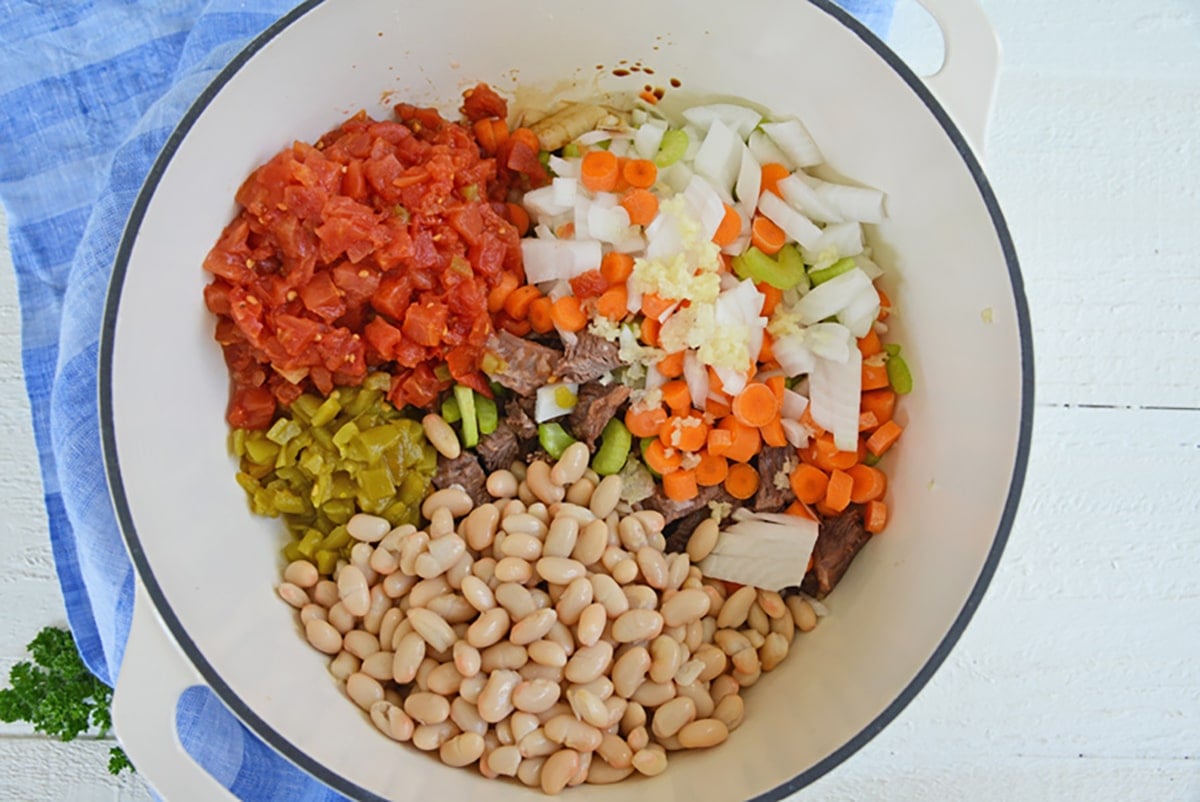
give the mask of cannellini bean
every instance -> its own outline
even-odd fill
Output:
[[[639,687],[630,698],[648,708],[656,708],[675,697],[676,689],[673,681],[668,681],[663,684],[648,680]]]
[[[433,492],[424,500],[421,510],[426,519],[431,519],[435,510],[443,507],[449,510],[453,518],[459,518],[468,514],[474,508],[474,503],[465,490],[457,486],[450,486]]]
[[[576,717],[601,730],[608,727],[609,711],[600,697],[583,688],[572,687],[565,695]]]
[[[551,477],[551,467],[543,461],[537,460],[528,466],[525,481],[532,496],[546,504],[551,504],[562,501],[565,495],[565,491],[561,484],[555,484]]]
[[[587,570],[583,563],[566,557],[543,557],[537,561],[536,569],[538,574],[549,583],[565,585],[577,579],[586,577]]]
[[[561,668],[566,665],[568,657],[562,646],[552,640],[539,640],[532,643],[526,648],[531,660],[541,666]]]
[[[517,670],[528,662],[528,653],[522,646],[506,641],[495,644],[481,651],[481,670],[489,673],[500,669]]]
[[[452,460],[458,458],[461,454],[461,444],[456,434],[450,425],[444,418],[434,413],[429,413],[423,417],[422,424],[426,438],[442,456]]]
[[[569,626],[575,625],[583,611],[593,601],[593,590],[592,583],[585,577],[581,576],[571,581],[560,595],[555,606],[558,613],[558,620]]]
[[[314,603],[309,603],[300,608],[299,618],[302,626],[306,624],[310,620],[316,619],[328,621],[328,611],[319,605]]]
[[[477,551],[482,551],[491,546],[499,526],[500,512],[497,506],[489,503],[481,505],[470,512],[467,517],[464,524],[464,536],[468,546]]]
[[[564,789],[579,769],[580,763],[580,754],[573,749],[562,749],[549,756],[543,765],[540,776],[540,786],[543,792],[550,795],[558,794]],[[574,445],[583,445],[581,442]]]
[[[722,722],[729,731],[735,730],[742,723],[745,713],[744,701],[738,693],[731,693],[720,700],[716,705],[712,713],[712,717]]]
[[[345,565],[338,574],[337,583],[339,599],[351,615],[362,616],[370,609],[370,593],[368,584],[365,576],[361,569],[353,565]]]
[[[540,784],[540,776],[543,765],[546,759],[543,755],[538,757],[528,757],[522,761],[518,768],[517,775],[518,780],[528,787],[538,787]]]
[[[487,764],[491,771],[501,776],[515,777],[522,758],[519,748],[515,745],[505,745],[497,748],[487,755]]]
[[[745,622],[751,606],[757,598],[757,592],[755,588],[747,585],[740,588],[727,598],[717,617],[717,624],[719,628],[738,628]]]
[[[696,718],[705,718],[711,716],[715,707],[715,703],[704,686],[699,683],[680,684],[676,682],[675,687],[678,696],[690,698],[695,705],[696,713]]]
[[[428,690],[447,697],[457,694],[463,678],[452,661],[440,664],[428,673],[425,679]]]
[[[610,733],[604,735],[600,745],[597,749],[597,754],[612,767],[618,769],[630,768],[632,764],[632,758],[633,752],[626,741],[617,735]]]
[[[447,720],[450,712],[450,704],[444,696],[430,692],[416,692],[409,695],[404,702],[404,712],[421,724],[436,724]]]
[[[556,716],[545,723],[543,727],[547,736],[551,741],[582,752],[594,751],[600,744],[603,736],[600,730],[595,727],[577,719],[573,714],[567,713]]]
[[[652,662],[651,656],[646,648],[639,646],[628,651],[615,661],[611,674],[616,694],[624,698],[630,698],[643,683]]]
[[[353,630],[343,636],[343,648],[361,659],[365,659],[380,650],[380,644],[378,638],[370,633],[362,630]]]
[[[298,609],[302,608],[310,603],[310,598],[305,589],[293,583],[285,581],[278,586],[278,593],[282,599],[294,608]]]
[[[589,502],[589,509],[598,518],[606,518],[615,508],[623,488],[623,480],[617,475],[611,475],[603,478],[598,484]]]
[[[496,601],[494,593],[487,583],[472,574],[463,578],[461,588],[464,597],[471,606],[481,613],[496,607]]]
[[[601,559],[608,544],[608,528],[603,520],[593,520],[582,526],[574,548],[571,555],[572,558],[588,566],[595,564]]]
[[[619,643],[627,643],[644,640],[648,640],[658,636],[662,632],[663,622],[662,614],[654,610],[637,609],[627,611],[615,619],[612,629],[613,639]]]
[[[602,640],[594,645],[583,647],[575,651],[564,668],[564,676],[570,681],[576,683],[587,683],[601,676],[609,667],[613,659],[613,648],[612,644]]]
[[[646,748],[650,741],[650,736],[648,731],[644,725],[632,729],[627,736],[627,741],[632,749],[635,753],[640,750]]]
[[[352,674],[360,670],[361,666],[361,661],[354,655],[346,651],[340,651],[329,664],[329,670],[332,675],[343,682]]]
[[[454,644],[453,652],[454,665],[459,674],[464,678],[475,676],[481,670],[481,656],[479,650],[472,646],[467,641],[458,641]]]
[[[662,604],[661,611],[665,626],[672,627],[691,623],[704,617],[708,612],[710,604],[710,599],[702,590],[692,589],[679,590]]]
[[[311,597],[313,602],[320,605],[328,610],[339,601],[337,586],[332,580],[322,579],[312,588]]]
[[[511,641],[515,644],[526,645],[542,638],[550,631],[557,619],[557,612],[552,608],[536,610],[523,618],[512,626],[509,635]]]
[[[474,732],[464,732],[443,743],[439,749],[439,756],[443,763],[455,767],[463,767],[475,762],[482,756],[485,748],[485,742],[483,736]]]
[[[658,608],[658,595],[653,588],[647,585],[633,584],[622,588],[631,609],[654,610]]]
[[[636,702],[628,702],[620,722],[620,732],[628,734],[633,730],[646,724],[647,720],[647,715],[644,707]]]
[[[510,620],[508,612],[501,607],[495,607],[481,614],[470,626],[467,632],[467,639],[468,643],[478,649],[486,648],[500,641],[509,632]]]
[[[500,469],[489,475],[486,481],[486,488],[489,494],[495,498],[501,499],[514,497],[517,493],[518,479],[511,471]]]
[[[456,639],[454,631],[447,622],[436,613],[430,610],[422,608],[410,608],[406,614],[415,631],[436,651],[444,651],[450,649]]]
[[[512,693],[512,700],[515,707],[518,711],[536,714],[545,712],[558,702],[561,692],[561,686],[556,682],[544,679],[525,680],[517,684]]]
[[[577,519],[565,516],[560,516],[555,518],[549,526],[544,543],[543,553],[546,557],[569,558],[576,544],[580,528]]]
[[[376,701],[371,707],[370,712],[371,719],[383,733],[397,741],[408,741],[412,736],[415,725],[409,716],[399,707],[385,700]]]
[[[815,628],[818,622],[818,618],[812,606],[801,596],[794,595],[788,597],[785,602],[793,617],[796,628],[803,632],[808,632]]]
[[[684,655],[679,642],[665,635],[661,635],[653,640],[648,646],[652,661],[649,673],[650,680],[662,683],[672,680],[682,664]]]
[[[595,645],[600,639],[608,620],[606,611],[603,605],[598,602],[594,602],[586,607],[579,616],[576,636],[580,644],[586,647]]]
[[[452,722],[447,720],[438,724],[422,725],[415,727],[411,740],[414,746],[423,751],[431,751],[438,750],[443,743],[458,734],[458,727]]]
[[[683,727],[678,734],[679,743],[686,748],[708,748],[724,742],[728,738],[729,730],[722,721],[712,718],[707,718],[694,721]]]
[[[662,773],[667,768],[667,758],[665,750],[661,747],[656,745],[650,745],[634,754],[632,761],[633,767],[640,773],[646,776],[656,776]]]
[[[592,495],[595,489],[596,484],[586,477],[582,477],[568,488],[565,497],[566,501],[576,505],[586,506],[590,501]]]
[[[285,581],[303,589],[307,589],[315,587],[319,580],[320,576],[315,565],[306,560],[297,560],[288,564],[284,571],[283,577]]]
[[[591,455],[586,443],[576,442],[564,449],[555,466],[551,469],[550,478],[554,484],[562,486],[572,485],[581,479],[588,467],[588,461]]]
[[[495,575],[501,582],[527,583],[533,575],[533,567],[527,560],[515,557],[505,557],[497,562],[495,569]]]
[[[587,784],[604,785],[617,783],[629,777],[634,771],[631,757],[629,766],[622,768],[613,766],[603,759],[599,760],[593,759],[589,767],[586,780]]]
[[[590,577],[593,588],[593,598],[605,607],[608,617],[614,619],[628,611],[629,607],[627,598],[622,589],[612,577],[601,573],[596,573]]]
[[[720,530],[719,524],[715,519],[709,518],[701,522],[693,531],[689,538],[687,546],[687,553],[692,563],[698,563],[708,556],[716,545]]]
[[[306,638],[313,647],[327,654],[334,655],[342,650],[342,634],[327,621],[319,619],[311,619],[305,625]]]
[[[508,716],[515,708],[512,699],[513,692],[521,681],[521,677],[516,671],[500,669],[493,672],[479,697],[478,702],[481,717],[490,723],[496,723]]]
[[[696,706],[692,699],[686,696],[676,696],[658,707],[654,714],[651,730],[659,739],[671,737],[696,718]]]
[[[346,524],[347,530],[351,537],[360,542],[373,543],[380,541],[391,531],[392,525],[384,518],[364,513],[358,513],[350,517]]]
[[[390,651],[378,651],[362,660],[361,667],[362,672],[380,681],[393,680],[393,670],[394,654]]]
[[[770,619],[762,609],[756,600],[751,606],[748,612],[746,624],[749,630],[754,632],[764,638],[770,631]]]
[[[425,656],[426,648],[426,642],[420,634],[414,631],[401,638],[394,651],[392,668],[393,672],[393,679],[398,683],[403,685],[413,681]]]
[[[785,637],[777,633],[768,634],[764,643],[759,650],[759,658],[763,671],[771,671],[785,659],[789,650],[789,644]]]

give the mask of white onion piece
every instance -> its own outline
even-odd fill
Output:
[[[610,244],[620,241],[628,232],[630,224],[628,213],[623,207],[617,206],[606,208],[595,202],[588,211],[588,229],[591,237]]]
[[[577,398],[578,384],[558,383],[539,387],[536,393],[534,418],[536,423],[542,423],[568,414],[576,407],[575,403],[565,407],[559,404],[558,397],[558,391],[565,388],[570,394],[572,398]]]
[[[746,233],[740,234],[737,239],[721,249],[722,253],[732,256],[736,256],[744,252],[749,245],[751,238],[747,230]],[[749,229],[749,220],[742,209],[736,209],[742,220],[742,229]]]
[[[769,219],[781,228],[792,239],[799,243],[804,247],[811,248],[821,241],[822,231],[806,217],[773,192],[762,193],[759,202],[759,210]]]
[[[545,283],[539,287],[551,301],[555,301],[562,297],[574,294],[569,281],[563,280],[558,280],[551,283]]]
[[[620,138],[614,138],[610,144],[608,151],[619,158],[627,156],[630,152],[632,148],[632,139]]]
[[[752,218],[757,207],[761,188],[761,165],[749,148],[743,145],[740,168],[735,185],[735,194],[739,205],[748,217]]]
[[[574,214],[572,220],[574,227],[573,237],[579,239],[594,239],[590,232],[589,219],[589,214],[594,202],[589,199],[585,193],[580,193],[577,197],[574,206]]]
[[[746,376],[744,372],[725,367],[714,366],[713,370],[721,381],[721,385],[724,392],[730,395],[735,395],[741,391],[745,386],[747,382]]]
[[[634,282],[627,282],[627,311],[633,314],[640,312],[643,298],[643,293],[639,288],[635,287]]]
[[[561,207],[568,208],[575,206],[578,196],[578,182],[576,178],[558,177],[553,179],[551,186],[554,192],[554,204]]]
[[[653,121],[648,121],[637,129],[633,141],[634,149],[642,159],[652,159],[658,154],[667,125]]]
[[[793,516],[782,516],[782,519],[769,520],[759,517],[740,520],[722,530],[711,553],[698,564],[705,576],[776,591],[798,584],[803,580],[818,533],[817,521]]]
[[[566,178],[578,178],[581,172],[581,166],[582,160],[577,158],[567,159],[551,154],[548,161],[548,167],[553,171],[556,176]]]
[[[681,160],[664,169],[659,171],[659,180],[666,184],[673,192],[679,193],[684,191],[694,175],[693,170]]]
[[[881,191],[871,188],[851,186],[819,181],[812,189],[825,204],[840,214],[842,219],[868,223],[880,223],[885,219],[884,202],[884,195]]]
[[[786,419],[799,420],[803,414],[809,403],[808,398],[790,389],[785,389],[782,401],[781,410],[781,416]]]
[[[620,198],[616,193],[610,192],[597,192],[592,195],[593,203],[602,208],[613,208],[619,204]]]
[[[858,351],[847,327],[839,323],[829,322],[822,322],[807,327],[804,331],[805,344],[819,358],[841,363],[847,359],[851,350]]]
[[[854,268],[827,281],[814,288],[796,303],[795,308],[803,324],[810,325],[836,314],[850,304],[859,293],[864,291],[864,287],[873,291],[870,280],[862,270]]]
[[[775,163],[784,165],[789,171],[796,169],[797,165],[760,129],[751,133],[747,145],[757,161],[761,164]]]
[[[693,159],[693,169],[699,174],[710,180],[715,186],[722,189],[727,193],[731,192],[738,175],[743,145],[741,139],[722,122],[714,118],[700,148]]]
[[[526,278],[531,283],[573,278],[597,266],[602,258],[601,244],[595,240],[568,240],[523,238],[521,244]]]
[[[760,127],[788,157],[796,167],[807,167],[822,163],[823,158],[818,147],[800,120],[792,119],[779,122],[765,123]]]
[[[701,410],[705,408],[710,388],[710,383],[707,368],[699,359],[694,350],[689,349],[684,352],[683,371],[684,377],[688,387],[693,407]]]
[[[631,132],[620,130],[596,129],[585,133],[576,138],[575,142],[581,145],[588,146],[611,140],[616,141],[622,139],[627,139],[633,137]]]
[[[879,313],[880,306],[878,292],[872,287],[861,292],[842,310],[837,313],[837,320],[848,329],[854,337],[859,338],[866,336]]]
[[[838,211],[825,202],[809,184],[802,180],[799,174],[793,173],[777,183],[784,199],[796,209],[814,221],[825,223],[838,223],[847,220]]]
[[[728,103],[715,103],[689,108],[683,112],[683,117],[702,131],[708,131],[714,121],[718,120],[744,140],[756,127],[762,119],[761,113],[747,107]]]
[[[646,366],[645,388],[649,390],[662,387],[668,380],[666,376],[659,371],[656,365],[651,364]]]
[[[555,240],[556,238],[550,225],[545,222],[540,222],[534,226],[534,234],[538,239],[547,240]]]
[[[685,199],[698,213],[701,231],[705,240],[710,240],[724,218],[725,212],[725,205],[717,191],[700,173],[693,176],[683,193]]]
[[[861,225],[856,222],[829,224],[814,243],[802,243],[802,254],[806,263],[815,265],[833,255],[839,258],[854,256],[862,252],[864,245]]]
[[[646,239],[632,227],[627,229],[621,238],[617,241],[613,243],[613,250],[622,253],[627,253],[631,254],[638,253],[644,250],[646,246]]]
[[[565,213],[573,207],[573,200],[566,204],[557,203],[557,191],[553,185],[539,188],[525,193],[521,201],[528,212],[537,217],[547,217]]]
[[[855,260],[856,265],[865,272],[870,279],[874,280],[883,275],[883,269],[868,256],[864,253],[856,255]]]
[[[772,350],[777,362],[790,377],[810,373],[815,365],[815,357],[807,345],[802,334],[790,334],[778,338],[773,343]]]
[[[645,257],[649,260],[653,260],[671,256],[683,250],[684,245],[683,238],[678,222],[673,215],[660,213],[644,230],[647,242]]]
[[[809,393],[812,419],[821,427],[832,433],[836,447],[843,451],[855,451],[858,446],[858,427],[860,407],[862,358],[859,349],[853,346],[845,362],[840,363],[820,358],[810,376],[810,389]]]
[[[701,146],[705,134],[693,125],[687,124],[682,129],[688,138],[688,144],[682,157],[681,160],[688,163],[693,162]]]
[[[789,444],[796,448],[802,448],[807,446],[809,438],[806,428],[796,420],[786,418],[782,418],[781,425]]]

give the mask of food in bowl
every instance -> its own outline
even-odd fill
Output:
[[[886,476],[876,464],[901,434],[893,409],[912,381],[897,345],[885,343],[888,307],[861,225],[883,219],[883,194],[810,175],[821,154],[799,120],[768,121],[746,104],[693,106],[671,121],[647,97],[621,106],[571,103],[527,126],[509,124],[505,100],[481,84],[464,95],[462,123],[404,103],[389,122],[357,115],[313,144],[295,143],[255,171],[236,193],[241,209],[204,262],[214,278],[204,292],[229,369],[231,442],[254,512],[282,516],[291,532],[280,595],[297,610],[308,642],[331,657],[331,670],[384,734],[490,776],[510,776],[554,794],[569,785],[661,773],[670,750],[716,746],[742,722],[742,691],[785,658],[797,628],[806,632],[862,544],[887,525]]]

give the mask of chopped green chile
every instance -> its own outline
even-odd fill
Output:
[[[556,460],[560,458],[563,452],[576,441],[558,422],[547,422],[537,426],[539,443],[549,456]]]
[[[606,425],[601,435],[601,443],[593,458],[591,466],[596,473],[602,476],[617,474],[622,470],[629,455],[632,445],[632,434],[620,420],[613,418]]]
[[[306,559],[315,563],[322,574],[331,573],[339,559],[347,558],[351,540],[345,525],[359,510],[384,517],[394,526],[406,523],[418,524],[420,503],[428,493],[437,464],[437,453],[425,438],[421,424],[397,411],[385,398],[387,384],[366,382],[359,388],[338,388],[326,399],[307,394],[300,396],[268,430],[232,430],[229,448],[239,459],[238,484],[245,490],[254,513],[283,518],[294,540],[283,549],[286,559]]]

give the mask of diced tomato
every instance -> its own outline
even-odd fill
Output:
[[[334,321],[345,312],[346,306],[330,272],[324,271],[315,274],[311,280],[299,289],[299,295],[307,309],[327,321]]]
[[[418,344],[430,347],[439,345],[442,341],[446,328],[446,323],[448,311],[444,304],[429,302],[418,304],[411,304],[406,312],[402,329],[406,337]]]
[[[367,342],[384,361],[394,360],[397,345],[403,340],[403,335],[400,330],[380,317],[376,317],[363,328],[363,336]]]
[[[262,387],[244,387],[235,391],[227,412],[227,422],[235,428],[256,429],[266,429],[273,421],[276,410],[276,399],[269,389]]]
[[[507,106],[506,101],[485,83],[479,83],[474,87],[465,91],[463,96],[464,100],[461,111],[466,118],[471,122],[490,117],[497,117],[503,119],[507,117]]]
[[[308,349],[316,339],[322,328],[318,322],[307,318],[284,314],[278,314],[274,317],[276,338],[289,355],[296,356]]]
[[[582,299],[598,297],[608,288],[609,284],[598,269],[594,269],[585,272],[571,279],[569,283],[575,296]]]

